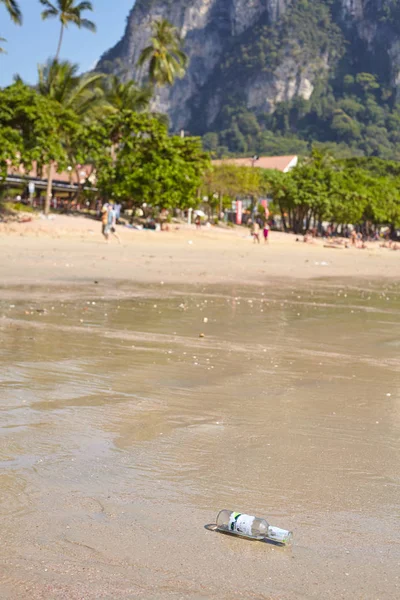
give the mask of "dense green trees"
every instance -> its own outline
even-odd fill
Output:
[[[45,208],[45,213],[49,213],[55,169],[75,169],[78,175],[80,164],[91,165],[95,183],[100,195],[139,204],[145,201],[157,206],[186,208],[195,204],[204,172],[209,168],[209,156],[203,151],[200,138],[182,138],[168,135],[167,120],[164,115],[150,114],[149,108],[154,89],[152,85],[140,87],[133,81],[124,81],[114,75],[108,77],[97,73],[78,74],[78,66],[55,58],[38,67],[38,84],[33,88],[25,85],[20,78],[11,86],[0,91],[0,170],[3,176],[8,164],[22,165],[29,171],[33,161],[37,162],[38,169],[48,180]],[[183,75],[186,62],[177,31],[166,20],[154,22],[151,43],[142,56],[142,64],[149,62],[149,79],[153,85],[171,85],[175,78]],[[46,0],[39,0],[47,8],[42,14],[43,18],[58,17],[61,22],[60,50],[64,28],[71,23],[94,30],[94,25],[81,17],[83,11],[93,9],[90,1],[76,4],[74,0],[59,0],[54,4]],[[6,4],[15,20],[20,19],[16,3],[7,0]]]
[[[355,156],[379,156],[384,158],[400,160],[400,105],[392,95],[387,98],[387,89],[379,83],[377,77],[369,73],[358,73],[355,77],[347,75],[343,78],[341,86],[324,88],[316,89],[309,101],[297,98],[290,102],[278,104],[274,112],[256,117],[243,106],[232,109],[225,107],[223,114],[225,126],[222,130],[214,132],[211,139],[208,133],[204,138],[204,147],[214,152],[216,156],[224,156],[230,153],[240,155],[253,153],[266,154],[308,154],[312,148],[322,144],[338,157]]]
[[[389,225],[393,228],[400,226],[400,184],[398,180],[399,167],[396,163],[379,159],[371,160],[353,159],[335,160],[325,154],[314,152],[311,157],[302,161],[299,166],[287,174],[274,175],[271,181],[271,190],[275,208],[282,216],[285,227],[299,233],[308,229],[312,223],[327,221],[339,225],[371,223],[377,225]],[[265,177],[268,182],[271,175],[265,171]]]
[[[21,82],[18,82],[4,90],[0,90],[0,136],[2,141],[0,157],[5,170],[6,160],[23,165],[30,170],[33,161],[37,162],[39,170],[55,162],[62,168],[66,166],[67,156],[60,133],[60,124],[62,123],[64,130],[71,132],[76,126],[76,120],[73,112],[64,108],[58,103],[50,98],[44,97]]]
[[[322,145],[339,157],[354,156],[379,156],[384,158],[400,160],[400,107],[397,82],[396,60],[389,51],[395,35],[399,34],[400,0],[364,3],[363,27],[371,26],[371,38],[374,26],[386,29],[387,40],[374,38],[367,44],[362,41],[354,24],[347,17],[345,26],[340,2],[332,0],[301,0],[290,4],[284,15],[272,25],[265,16],[242,35],[217,67],[212,84],[202,91],[199,106],[214,105],[212,95],[217,91],[221,99],[221,108],[213,124],[202,122],[202,110],[196,111],[190,129],[204,134],[211,130],[217,137],[211,149],[217,155],[262,153],[271,154],[299,153],[306,154],[314,147]],[[314,86],[313,95],[307,100],[295,96],[292,100],[265,107],[265,113],[249,110],[247,93],[251,81],[273,86],[276,77],[282,77],[282,88],[290,87],[302,73],[309,74]],[[204,147],[209,147],[208,137]]]
[[[60,62],[56,59],[50,59],[46,65],[38,66],[38,81],[37,90],[39,94],[55,102],[62,109],[70,111],[76,122],[75,126],[72,130],[70,121],[58,120],[57,125],[57,131],[68,158],[69,165],[77,172],[78,168],[76,158],[75,132],[78,126],[84,126],[95,116],[97,108],[101,113],[105,110],[106,102],[102,89],[99,87],[103,80],[103,75],[94,73],[78,75],[78,66],[67,61]],[[45,206],[45,215],[49,212],[52,193],[52,181],[54,173],[54,160],[47,165],[47,175],[48,183]]]
[[[385,90],[370,73],[360,73],[351,84],[347,83],[344,90],[333,95],[332,89],[316,91],[309,101],[298,99],[278,105],[273,113],[256,116],[243,107],[234,111],[225,109],[225,129],[204,135],[204,147],[215,153],[219,157],[231,154],[241,155],[254,153],[263,154],[308,154],[312,148],[322,144],[338,157],[355,156],[379,156],[384,158],[400,160],[400,104],[393,101],[393,97],[384,100]]]
[[[98,75],[76,76],[73,65],[55,61],[40,70],[40,79],[37,91],[20,81],[5,89],[0,91],[0,169],[3,175],[9,161],[17,165],[22,164],[29,170],[33,161],[37,161],[38,167],[48,179],[45,212],[49,212],[52,180],[56,166],[58,170],[69,167],[78,169],[79,164],[91,165],[96,175],[96,186],[102,197],[124,200],[139,205],[144,202],[160,207],[183,208],[195,205],[203,174],[209,168],[209,156],[203,151],[200,138],[169,136],[166,124],[158,115],[142,114],[130,109],[115,110],[105,95],[99,97],[96,86]]]
[[[79,75],[77,65],[55,59],[39,68],[37,85],[34,89],[19,81],[0,92],[0,170],[4,173],[7,162],[20,163],[29,168],[34,160],[49,180],[46,207],[48,211],[51,194],[51,180],[54,167],[78,169],[80,164],[91,164],[100,194],[136,203],[147,202],[157,206],[182,207],[194,206],[202,194],[216,205],[239,196],[251,197],[255,206],[260,195],[269,194],[273,199],[273,209],[281,216],[285,229],[300,232],[315,222],[330,221],[340,224],[367,222],[399,226],[400,168],[397,163],[376,158],[362,159],[362,155],[400,157],[397,148],[400,137],[400,108],[391,92],[374,73],[353,69],[353,73],[344,73],[328,86],[317,86],[310,100],[297,99],[277,106],[274,113],[256,116],[248,111],[241,99],[230,95],[219,116],[220,130],[207,133],[203,139],[203,148],[218,157],[230,152],[278,154],[300,153],[304,156],[298,167],[287,174],[223,164],[209,169],[208,156],[202,149],[198,138],[181,138],[168,135],[165,119],[149,112],[153,87],[139,87],[135,82],[98,74]],[[320,0],[315,4],[302,0],[287,13],[282,31],[289,37],[295,26],[296,38],[285,38],[294,52],[300,51],[296,44],[302,43],[302,51],[310,58],[313,50],[326,43],[326,51],[340,58],[340,51],[334,47],[340,36],[329,17],[328,4]],[[150,43],[142,55],[141,63],[149,66],[149,80],[156,85],[169,85],[181,75],[186,63],[177,31],[165,21],[156,21]],[[221,65],[221,70],[235,68],[256,72],[260,66],[250,44],[238,65]],[[264,40],[254,52],[263,52],[281,38],[264,23],[260,23]],[[21,17],[16,2],[4,2],[17,22]],[[83,11],[88,3],[63,3],[59,4]],[[323,42],[328,32],[332,39]],[[318,34],[312,30],[318,26]],[[331,158],[335,154],[343,158]]]
[[[343,228],[347,225],[388,225],[393,230],[400,226],[400,164],[393,161],[387,161],[377,158],[357,158],[337,160],[327,153],[314,151],[312,155],[300,161],[299,165],[288,173],[251,167],[240,167],[227,163],[216,165],[206,174],[201,192],[211,198],[215,195],[219,198],[226,197],[233,200],[239,197],[256,198],[267,195],[272,201],[270,208],[273,213],[281,218],[284,230],[301,233],[323,222],[330,222]]]
[[[201,183],[203,174],[209,166],[208,156],[203,152],[199,138],[182,138],[175,136],[168,136],[166,125],[157,118],[148,114],[138,114],[131,111],[121,111],[104,119],[99,123],[94,122],[81,132],[79,143],[81,158],[92,158],[98,169],[97,186],[105,196],[125,201],[129,200],[138,205],[145,201],[154,206],[173,208],[183,208],[196,205],[197,190]]]

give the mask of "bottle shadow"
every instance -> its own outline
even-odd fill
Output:
[[[209,531],[215,532],[219,534],[237,538],[243,540],[254,542],[262,543],[280,548],[284,548],[286,545],[266,538],[262,539],[261,540],[241,535],[238,535],[235,533],[218,529],[216,524],[207,524],[203,527]]]

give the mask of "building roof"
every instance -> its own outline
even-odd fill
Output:
[[[56,167],[53,173],[53,177],[55,180],[76,184],[78,183],[78,174],[79,172],[79,178],[81,183],[85,182],[86,180],[91,174],[93,170],[92,167],[83,165],[79,169],[78,173],[73,168],[69,171],[58,171]],[[39,175],[36,161],[33,161],[32,167],[28,172],[22,164],[17,167],[9,166],[6,172],[10,175],[16,175],[28,177],[28,178],[39,177]],[[45,165],[41,173],[42,179],[47,180],[47,166]]]
[[[60,191],[74,191],[78,186],[78,184],[85,185],[88,179],[92,184],[96,183],[95,173],[92,167],[84,165],[80,166],[78,170],[72,169],[65,171],[57,170],[56,164],[53,173],[53,189]],[[9,165],[7,169],[7,175],[6,179],[7,183],[15,183],[28,185],[29,180],[36,184],[36,188],[45,189],[47,185],[47,165],[44,166],[40,173],[34,160],[30,170],[24,168],[22,164],[16,167]]]
[[[232,158],[216,160],[211,162],[216,165],[225,164],[233,164],[237,166],[246,166],[250,167],[254,166],[260,168],[278,170],[282,172],[287,172],[292,168],[296,166],[298,162],[298,155],[290,155],[288,156],[278,156],[272,157],[260,156],[256,161],[253,157],[245,158]]]

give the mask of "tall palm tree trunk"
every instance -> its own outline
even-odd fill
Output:
[[[50,207],[52,195],[53,172],[53,161],[51,161],[48,166],[47,169],[47,188],[45,201],[44,214],[48,215],[50,211]]]
[[[64,26],[62,23],[61,28],[61,29],[59,41],[57,51],[55,58],[56,61],[58,61],[62,45],[63,39],[64,30]]]

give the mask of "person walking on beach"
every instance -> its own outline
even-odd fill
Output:
[[[102,234],[105,238],[107,241],[109,233],[107,228],[108,224],[108,211],[109,205],[110,204],[106,203],[102,206],[101,211],[101,215],[102,229],[101,227]]]
[[[115,236],[119,244],[121,243],[120,239],[116,232],[116,212],[113,205],[107,202],[103,207],[102,212],[102,232],[107,242],[109,241],[109,237],[110,233]]]
[[[257,243],[260,244],[260,227],[259,223],[255,220],[252,225],[251,231],[253,238],[253,243]]]
[[[265,243],[269,243],[269,226],[267,220],[264,224],[263,232],[264,240]]]
[[[121,244],[120,238],[119,237],[116,232],[116,225],[117,217],[115,208],[113,204],[109,204],[108,213],[108,234],[110,233],[115,236],[119,244]]]
[[[116,219],[116,223],[118,223],[121,215],[121,212],[122,206],[120,202],[119,202],[115,204],[114,207]]]

